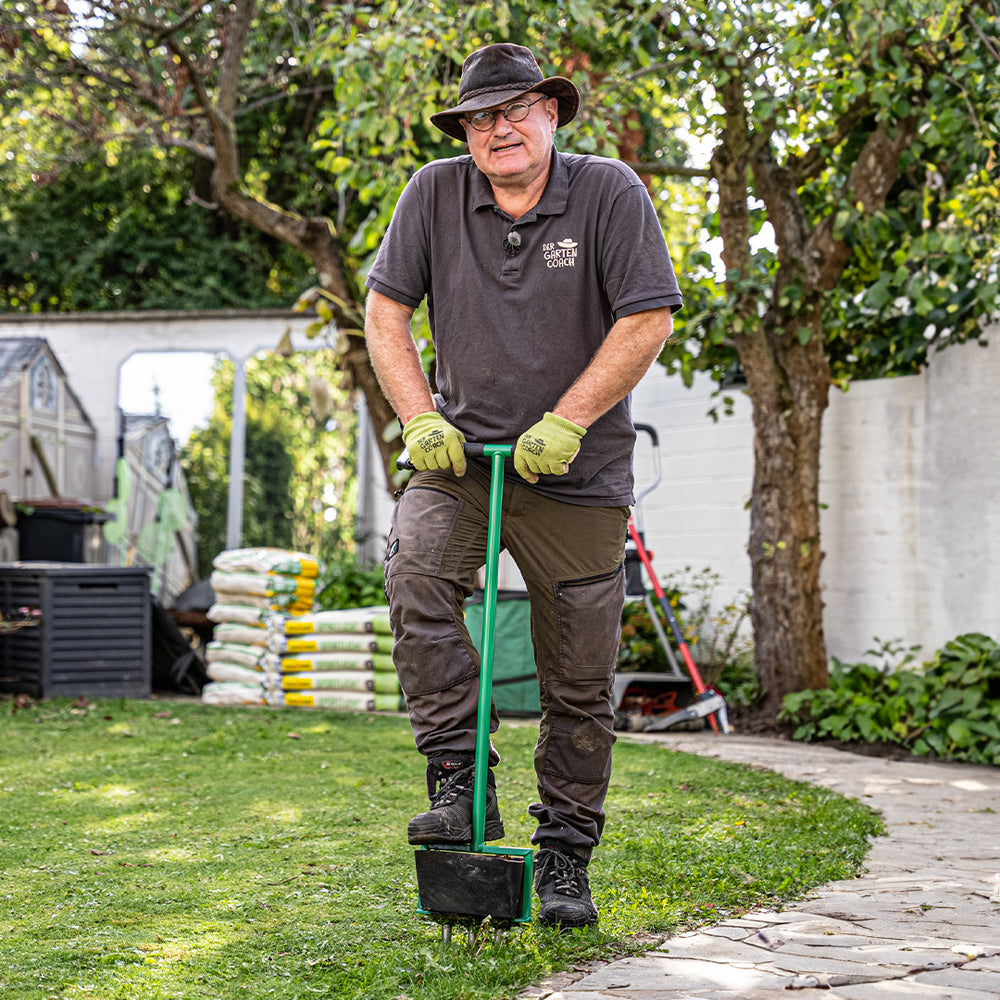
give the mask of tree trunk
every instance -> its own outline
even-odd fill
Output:
[[[393,491],[395,443],[383,433],[396,417],[374,375],[363,334],[363,306],[355,300],[345,272],[341,250],[333,224],[324,217],[306,218],[243,192],[237,133],[233,123],[233,110],[239,90],[243,55],[248,31],[256,10],[254,0],[243,0],[231,6],[227,28],[227,39],[216,101],[212,100],[192,67],[192,83],[197,89],[211,127],[214,153],[212,187],[215,200],[229,214],[284,242],[306,256],[316,268],[321,288],[333,296],[330,306],[337,326],[346,336],[346,349],[341,352],[340,363],[352,386],[363,394],[376,435],[387,490]],[[175,48],[179,58],[187,58],[182,48]]]
[[[794,334],[771,331],[766,328],[736,339],[754,409],[754,472],[748,552],[752,571],[751,619],[755,637],[755,661],[764,697],[761,709],[769,715],[777,714],[785,693],[827,686],[827,657],[823,628],[823,603],[820,584],[819,468],[822,416],[828,402],[829,370],[819,335],[803,345]]]
[[[762,712],[774,716],[787,692],[827,685],[827,661],[822,621],[818,479],[822,415],[828,401],[829,371],[824,351],[818,299],[810,295],[810,309],[787,316],[773,303],[761,319],[759,289],[749,280],[751,224],[748,203],[751,164],[775,225],[784,272],[779,270],[778,288],[801,277],[800,265],[807,231],[793,189],[770,172],[765,143],[750,141],[741,83],[733,77],[720,91],[727,114],[721,142],[712,157],[712,171],[719,185],[722,256],[736,315],[733,337],[742,364],[753,406],[755,464],[748,549],[752,584],[751,620],[755,638],[755,661],[764,695]],[[797,336],[803,326],[809,331],[809,338]]]
[[[834,212],[811,225],[798,193],[808,161],[789,160],[783,168],[776,163],[767,131],[750,132],[742,81],[734,74],[718,89],[726,119],[710,167],[719,187],[719,221],[727,291],[733,303],[733,340],[740,357],[753,406],[755,465],[748,550],[753,590],[751,616],[755,639],[755,661],[763,692],[762,712],[773,717],[786,693],[827,686],[828,676],[822,611],[819,482],[822,417],[828,403],[830,377],[821,312],[823,294],[836,287],[853,249],[834,233]],[[912,144],[919,119],[914,115],[889,125],[874,120],[847,178],[844,198],[864,216],[881,209],[898,174],[901,153]],[[765,300],[750,267],[751,222],[748,202],[751,194],[763,200],[776,237],[778,266],[771,292]],[[843,124],[844,132],[862,127],[860,115],[850,110]]]

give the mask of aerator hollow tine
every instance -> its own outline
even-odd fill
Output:
[[[495,927],[530,922],[533,867],[532,849],[487,845],[484,840],[489,758],[494,640],[498,583],[504,459],[511,457],[514,447],[507,445],[465,444],[466,455],[486,457],[491,460],[491,469],[480,676],[478,696],[472,819],[472,841],[470,845],[425,845],[414,851],[418,890],[418,912],[443,924],[443,939],[450,940],[452,923],[474,924],[488,919]],[[402,456],[398,464],[406,466]]]

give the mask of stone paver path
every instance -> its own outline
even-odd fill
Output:
[[[520,995],[535,1000],[773,1000],[783,997],[822,1000],[998,1000],[1000,996],[1000,768],[881,759],[797,743],[731,735],[670,733],[641,737],[680,750],[763,767],[857,798],[882,811],[888,834],[875,840],[862,877],[827,885],[780,912],[759,912],[670,939],[644,955],[557,977]]]

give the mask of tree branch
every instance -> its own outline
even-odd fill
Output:
[[[711,178],[713,174],[711,168],[700,168],[690,167],[678,164],[666,164],[658,162],[647,162],[637,163],[621,161],[639,174],[696,178]]]
[[[242,72],[242,59],[256,8],[255,0],[241,0],[230,5],[231,13],[225,35],[225,43],[219,77],[217,109],[227,120],[231,122],[237,99]]]
[[[883,207],[889,192],[899,175],[899,162],[901,153],[912,144],[917,134],[919,115],[913,115],[896,122],[896,135],[890,135],[886,123],[880,122],[869,135],[851,170],[846,184],[845,199],[858,207],[863,215],[868,216]],[[835,214],[829,213],[813,230],[807,245],[806,257],[818,267],[816,286],[825,290],[835,287],[853,250],[846,241],[834,237]]]

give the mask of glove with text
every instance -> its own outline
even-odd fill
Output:
[[[402,436],[414,468],[422,471],[452,468],[456,476],[463,476],[466,470],[466,461],[463,448],[465,438],[461,431],[450,424],[438,412],[428,411],[412,418],[403,426]]]
[[[569,465],[579,452],[581,439],[586,433],[586,429],[564,418],[547,411],[541,420],[528,429],[518,438],[513,455],[515,469],[527,482],[536,483],[540,474],[561,475],[568,473]]]

